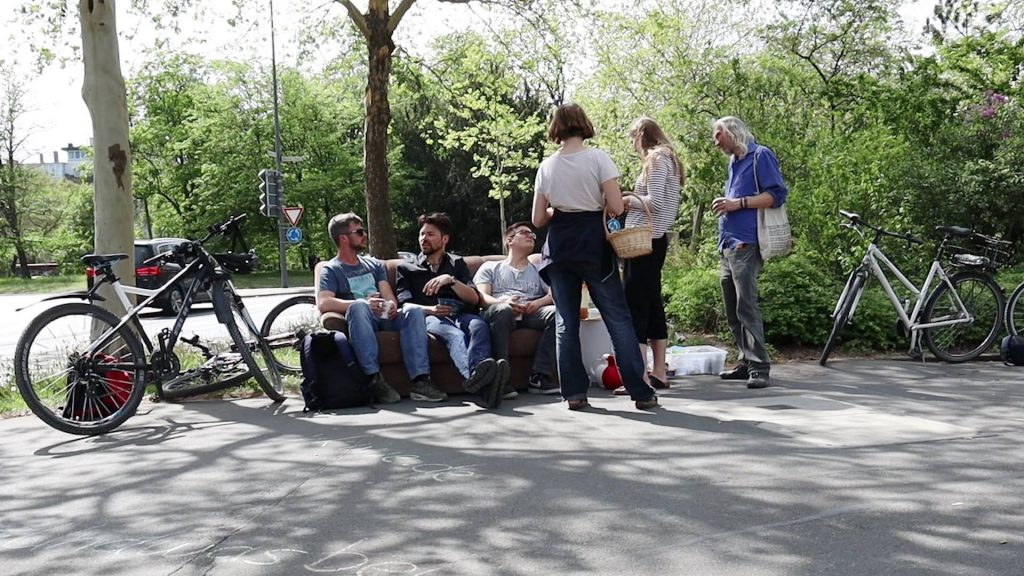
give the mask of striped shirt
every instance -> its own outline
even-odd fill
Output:
[[[652,216],[652,238],[661,238],[674,223],[678,215],[681,199],[679,174],[672,159],[669,155],[653,151],[654,156],[647,174],[641,173],[635,184],[633,194],[647,201]],[[626,227],[632,227],[647,224],[647,212],[643,209],[631,208],[627,214]]]

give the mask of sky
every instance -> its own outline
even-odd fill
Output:
[[[22,119],[18,129],[29,134],[17,158],[24,162],[38,162],[41,153],[46,162],[53,162],[53,153],[57,151],[61,162],[66,161],[66,153],[59,150],[69,145],[89,145],[92,132],[88,111],[81,97],[83,69],[79,60],[64,67],[54,64],[39,74],[31,68],[32,55],[9,36],[0,38],[0,55],[15,56],[19,67],[27,79],[28,112]],[[397,44],[418,53],[439,34],[480,25],[484,16],[470,6],[455,4],[440,5],[435,0],[422,0],[416,3],[399,26]],[[183,22],[183,34],[191,43],[204,46],[203,53],[220,57],[237,57],[241,46],[250,45],[254,57],[270,63],[269,19],[267,15],[253,28],[238,29],[225,25],[211,29],[198,27],[187,21]],[[300,21],[305,13],[343,15],[341,6],[327,0],[310,2],[306,0],[273,0],[278,64],[293,65],[296,61]],[[145,48],[152,45],[155,33],[145,20],[136,17],[123,8],[130,3],[126,0],[120,0],[117,17],[123,73],[127,77],[145,61]],[[935,0],[914,0],[900,12],[911,31],[919,32]],[[11,14],[31,0],[4,0],[5,5],[14,4]],[[210,4],[215,15],[219,4],[229,11],[229,2],[221,0]],[[80,42],[76,32],[67,42]],[[269,0],[262,2],[269,16]],[[225,11],[224,19],[231,15]]]

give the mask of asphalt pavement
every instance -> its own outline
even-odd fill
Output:
[[[958,365],[904,361],[834,361],[828,369],[809,363],[775,365],[770,388],[756,391],[706,375],[676,379],[661,395],[662,410],[638,412],[628,400],[593,388],[591,411],[571,412],[555,398],[524,394],[491,413],[464,396],[436,405],[413,403],[306,415],[296,397],[276,406],[263,399],[147,404],[121,429],[103,437],[79,438],[56,432],[33,417],[0,420],[0,571],[4,574],[149,575],[382,574],[553,575],[1024,575],[1024,370],[987,362]]]

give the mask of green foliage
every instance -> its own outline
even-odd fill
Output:
[[[829,318],[837,293],[832,287],[836,283],[813,261],[800,251],[787,257],[767,262],[760,277],[759,286],[761,309],[763,315],[766,339],[776,345],[802,344],[817,344],[823,341],[830,323]]]
[[[676,329],[685,333],[727,333],[728,329],[722,300],[718,269],[707,266],[699,265],[694,258],[677,257],[668,260],[663,271],[663,293],[666,298],[666,313]]]

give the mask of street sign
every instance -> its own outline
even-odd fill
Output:
[[[302,242],[303,237],[302,230],[296,227],[292,227],[287,230],[286,234],[286,238],[290,244],[298,244]]]
[[[283,210],[285,216],[288,221],[293,227],[297,227],[302,216],[304,211],[304,207],[298,206],[300,207],[284,207]]]

